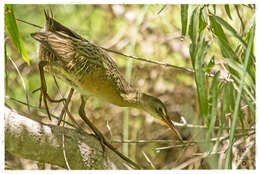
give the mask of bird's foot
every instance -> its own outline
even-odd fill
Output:
[[[35,92],[40,90],[39,106],[41,109],[41,105],[42,99],[43,99],[46,110],[47,113],[50,120],[51,120],[51,114],[50,114],[48,105],[47,100],[53,103],[57,103],[62,102],[67,100],[63,98],[61,99],[55,100],[57,99],[53,99],[48,95],[47,91],[47,87],[44,74],[44,70],[43,68],[49,63],[46,61],[40,61],[39,64],[40,75],[41,87],[33,91],[34,94]]]

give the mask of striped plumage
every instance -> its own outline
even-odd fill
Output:
[[[101,48],[85,39],[61,24],[45,13],[46,19],[46,25],[43,31],[30,34],[33,38],[40,42],[39,55],[40,59],[48,61],[48,65],[44,69],[64,80],[70,85],[77,89],[82,95],[93,95],[104,100],[119,106],[128,107],[135,107],[143,110],[149,113],[156,118],[158,118],[165,122],[178,136],[181,141],[182,139],[180,135],[170,120],[167,114],[167,111],[164,105],[159,99],[141,92],[132,87],[123,77],[113,59]]]

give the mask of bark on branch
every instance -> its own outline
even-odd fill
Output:
[[[62,127],[52,125],[48,125],[34,121],[13,111],[5,106],[4,110],[5,122],[5,150],[17,156],[38,161],[57,165],[66,168],[62,145]],[[104,154],[100,142],[92,135],[84,133],[84,134],[69,128],[64,128],[64,142],[67,161],[71,169],[131,169],[131,167],[111,150],[105,147]]]

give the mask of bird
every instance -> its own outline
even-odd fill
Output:
[[[126,80],[120,72],[115,62],[108,53],[99,46],[91,42],[55,20],[54,17],[45,11],[46,24],[42,30],[38,32],[31,33],[31,37],[39,42],[39,59],[46,62],[46,66],[44,70],[49,72],[61,79],[66,83],[74,88],[83,95],[90,96],[94,96],[100,99],[121,107],[132,107],[146,112],[155,118],[160,120],[165,123],[178,138],[181,142],[183,140],[182,136],[174,125],[169,116],[166,108],[163,102],[158,98],[140,91],[135,88],[130,84]]]

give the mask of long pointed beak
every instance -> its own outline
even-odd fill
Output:
[[[183,139],[181,135],[175,127],[171,120],[166,116],[167,117],[162,117],[162,119],[161,120],[173,131],[175,135],[177,135],[180,141],[183,142]]]

